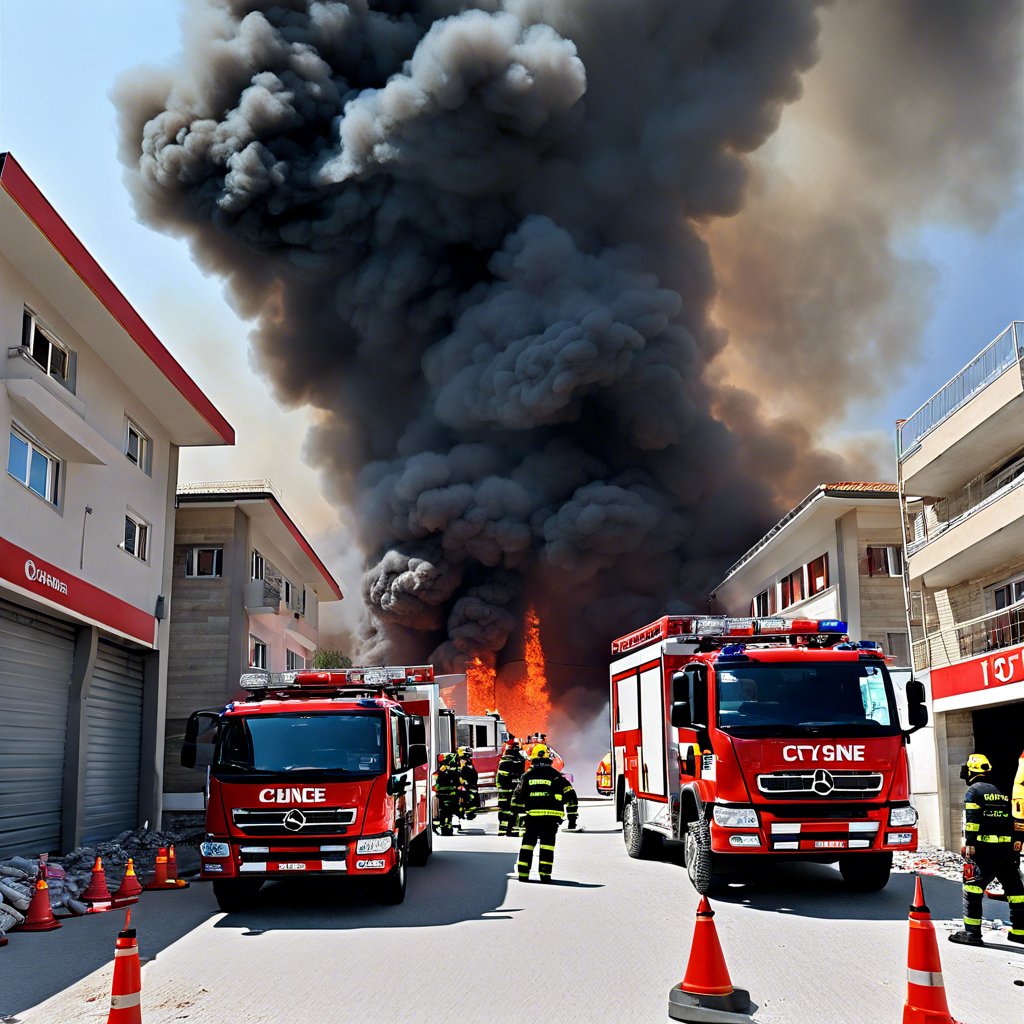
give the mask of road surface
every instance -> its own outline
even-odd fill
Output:
[[[328,890],[281,884],[264,891],[256,910],[221,915],[205,883],[177,893],[146,893],[133,914],[144,959],[142,1002],[145,1024],[315,1024],[351,1020],[366,1024],[520,1024],[524,1021],[611,1024],[667,1021],[667,993],[684,975],[698,900],[679,864],[629,860],[609,803],[585,802],[580,810],[585,832],[559,836],[553,886],[513,879],[518,841],[496,836],[493,813],[478,819],[476,832],[437,841],[430,865],[412,871],[405,905],[383,908],[349,882]],[[778,866],[750,882],[735,880],[712,897],[717,929],[734,983],[749,990],[764,1024],[844,1024],[900,1022],[906,991],[907,910],[913,893],[913,876],[895,875],[886,890],[870,897],[849,895],[831,866]],[[112,949],[123,915],[108,914],[68,921],[58,933],[16,935],[0,954],[0,1018],[27,1024],[104,1022],[109,1004]],[[932,876],[925,880],[925,895],[936,921],[949,1004],[954,1017],[969,1024],[1024,1022],[1024,952],[1012,947],[979,950],[946,943],[946,923],[959,913],[959,885]],[[986,903],[986,916],[1006,917],[1006,904]]]

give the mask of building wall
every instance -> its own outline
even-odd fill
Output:
[[[883,516],[864,510],[858,510],[857,561],[860,631],[856,638],[874,640],[881,644],[888,654],[893,654],[887,639],[888,634],[897,633],[907,636],[906,615],[902,576],[869,574],[868,548],[894,546],[902,550],[902,538],[897,511],[893,509]],[[900,659],[904,663],[909,663],[907,659]],[[909,655],[909,641],[906,649]]]

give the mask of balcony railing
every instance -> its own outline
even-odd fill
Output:
[[[1021,346],[1024,341],[1024,321],[1013,321],[1009,326],[942,388],[897,428],[898,457],[904,458],[924,436],[996,379],[1007,369],[1021,360]]]
[[[913,644],[913,662],[916,669],[939,668],[974,657],[1002,649],[1024,644],[1024,600],[1003,609],[927,635]]]
[[[962,523],[1000,498],[1024,484],[1024,455],[988,479],[978,478],[959,491],[932,504],[925,505],[912,519],[912,536],[907,545],[907,551],[911,556],[950,529]]]

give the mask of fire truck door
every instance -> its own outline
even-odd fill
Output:
[[[639,738],[639,699],[637,674],[635,669],[614,680],[614,728],[616,736],[621,736],[622,763],[617,766],[635,792],[640,788],[637,745]],[[617,754],[618,750],[613,747],[613,753]]]
[[[654,796],[666,797],[666,724],[662,667],[658,664],[640,673],[640,709],[642,744],[641,780],[641,792]]]

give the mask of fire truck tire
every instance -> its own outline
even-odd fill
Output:
[[[713,858],[710,831],[707,821],[702,818],[688,824],[684,839],[684,855],[688,876],[696,891],[702,895],[708,894],[712,887],[713,875]]]
[[[403,842],[398,852],[398,861],[396,865],[381,881],[381,887],[379,897],[381,903],[391,905],[401,904],[405,901],[407,885],[407,872],[410,850],[408,842]]]
[[[432,853],[432,844],[433,830],[429,826],[409,843],[409,864],[417,867],[425,865]]]
[[[630,857],[638,859],[654,859],[659,855],[662,849],[661,836],[643,828],[640,822],[638,808],[635,800],[630,800],[626,805],[623,818],[623,836],[627,853]]]
[[[216,901],[221,911],[228,913],[246,910],[252,905],[262,886],[262,879],[213,879],[213,890]]]
[[[849,855],[839,858],[839,870],[848,889],[857,892],[877,892],[884,888],[889,880],[892,864],[892,852]]]

